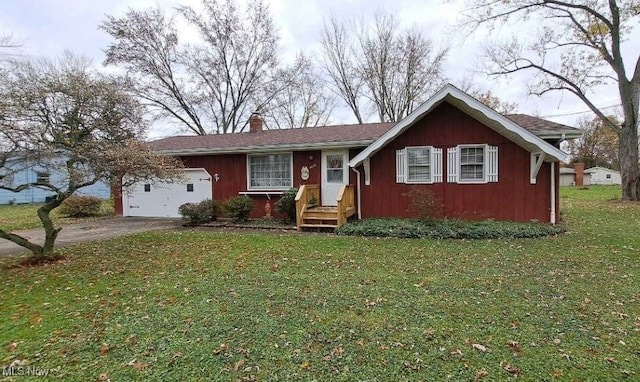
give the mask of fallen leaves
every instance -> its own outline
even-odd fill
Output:
[[[474,343],[473,345],[472,343],[472,348],[476,349],[477,350],[482,352],[486,352],[487,350],[488,349],[484,346],[480,344]]]
[[[509,364],[505,364],[503,365],[502,366],[503,370],[504,370],[511,374],[516,375],[521,375],[522,373],[521,369],[518,368]]]

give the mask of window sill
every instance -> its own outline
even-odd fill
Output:
[[[250,191],[241,191],[237,194],[249,196],[256,195],[267,195],[265,196],[274,195],[283,195],[285,191],[279,190],[254,190]]]

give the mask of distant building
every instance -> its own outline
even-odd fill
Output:
[[[50,182],[53,184],[63,184],[65,181],[65,174],[42,168],[35,166],[21,169],[14,172],[6,172],[12,166],[9,161],[0,171],[0,185],[13,188],[23,184],[32,183],[38,181]],[[47,197],[53,197],[55,193],[46,189],[35,187],[31,187],[16,193],[4,189],[0,189],[0,204],[14,204],[41,203],[46,201]],[[110,186],[106,183],[101,181],[89,186],[77,190],[76,195],[89,195],[104,199],[110,198]]]
[[[591,184],[598,185],[616,184],[619,185],[621,184],[621,177],[620,172],[615,170],[610,169],[603,167],[597,166],[588,169],[584,171],[585,175],[590,175]]]
[[[591,184],[591,175],[584,170],[584,164],[580,163],[575,163],[574,168],[568,167],[563,167],[559,169],[560,181],[560,186],[587,186]]]

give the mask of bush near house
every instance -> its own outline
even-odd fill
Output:
[[[295,199],[299,188],[291,188],[285,192],[279,200],[275,203],[274,207],[275,211],[285,215],[290,223],[296,221],[296,204]]]
[[[535,238],[560,234],[566,232],[566,227],[562,225],[552,225],[533,222],[529,223],[495,221],[491,220],[479,221],[440,220],[376,218],[349,222],[336,230],[337,235],[375,237],[419,238],[454,239],[491,239],[514,238]]]
[[[235,197],[231,198],[224,202],[223,208],[226,216],[230,218],[233,223],[240,223],[247,222],[250,214],[254,207],[254,202],[250,197],[245,195]]]
[[[93,196],[71,196],[63,201],[59,208],[59,213],[64,216],[77,218],[84,217],[91,217],[99,215],[102,204],[102,200]]]
[[[198,203],[186,203],[180,206],[178,210],[179,213],[186,222],[190,225],[199,225],[217,220],[222,211],[221,203],[215,200],[209,199],[205,199]]]

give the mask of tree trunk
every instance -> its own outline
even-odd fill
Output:
[[[32,257],[37,260],[42,260],[54,251],[54,245],[61,228],[55,228],[50,217],[50,212],[61,204],[63,202],[57,198],[37,209],[37,213],[45,231],[45,240],[42,246],[31,242],[26,238],[16,234],[10,233],[0,229],[0,238],[8,240],[31,251],[32,253]]]
[[[43,227],[45,230],[45,240],[42,249],[42,256],[46,256],[52,252],[53,252],[55,242],[59,232],[61,231],[61,228],[55,228],[52,221],[50,217],[50,212],[57,207],[63,202],[57,198],[39,208],[37,211],[38,216],[42,223]]]
[[[634,121],[625,120],[622,129],[620,130],[619,149],[619,157],[622,182],[622,199],[626,201],[635,201],[640,200],[640,172],[638,152],[638,139],[637,130],[634,125]]]

